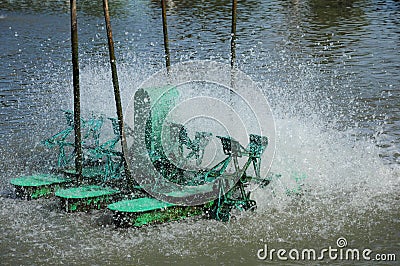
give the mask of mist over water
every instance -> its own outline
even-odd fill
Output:
[[[273,1],[266,3],[259,1],[239,4],[238,39],[238,67],[252,78],[265,94],[273,111],[276,128],[276,147],[271,172],[282,174],[267,187],[253,192],[259,209],[250,213],[236,213],[229,223],[193,218],[182,221],[136,229],[116,229],[107,219],[108,211],[94,211],[87,213],[65,214],[55,199],[24,202],[3,196],[0,201],[1,246],[0,255],[4,263],[37,264],[138,264],[161,265],[169,262],[177,264],[264,264],[256,258],[257,252],[266,242],[272,248],[323,248],[336,245],[338,237],[345,237],[352,248],[369,248],[378,253],[396,253],[400,260],[399,191],[400,185],[399,150],[400,114],[398,33],[399,4],[394,1],[349,1],[347,6],[326,5],[323,1]],[[0,28],[7,42],[0,45],[3,52],[0,73],[1,126],[0,155],[1,162],[0,189],[9,192],[11,178],[25,174],[47,171],[55,166],[56,152],[42,147],[40,141],[63,129],[65,124],[62,109],[72,109],[72,92],[69,41],[68,9],[50,3],[48,9],[38,4],[32,10],[23,4],[16,8],[0,0]],[[162,31],[158,2],[115,1],[111,16],[118,59],[118,72],[123,103],[126,108],[132,94],[144,80],[163,67]],[[176,63],[194,59],[209,59],[229,63],[229,1],[205,2],[201,5],[174,0],[170,5],[169,16],[172,59]],[[113,117],[115,112],[103,21],[100,7],[85,5],[80,9],[81,72],[82,106],[84,117],[96,112]],[[301,186],[301,195],[287,194]],[[133,10],[141,10],[140,19]]]

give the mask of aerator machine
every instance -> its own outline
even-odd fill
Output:
[[[67,128],[42,142],[46,147],[57,149],[58,153],[56,171],[48,174],[40,174],[12,179],[11,183],[16,187],[17,196],[29,199],[55,196],[60,199],[62,206],[69,212],[106,208],[113,212],[115,223],[120,226],[136,226],[182,219],[190,216],[201,215],[223,221],[228,221],[233,209],[243,211],[256,209],[256,203],[252,198],[248,187],[251,182],[256,182],[262,186],[269,184],[269,179],[263,179],[260,174],[261,157],[268,145],[268,137],[254,134],[249,135],[249,144],[245,147],[230,136],[215,135],[207,131],[197,132],[191,138],[186,127],[174,121],[168,121],[168,114],[177,103],[179,96],[178,89],[170,87],[139,89],[134,96],[134,130],[125,125],[125,134],[132,144],[129,149],[133,157],[130,162],[132,181],[125,175],[123,161],[127,157],[120,151],[121,141],[117,120],[98,115],[81,121],[83,136],[82,140],[83,158],[82,182],[76,182],[73,164],[75,152],[73,137],[73,112],[65,111]],[[201,167],[205,151],[213,137],[219,141],[223,159],[208,167]],[[196,166],[189,169],[181,166],[190,161]],[[112,129],[112,137],[106,138],[107,127]],[[166,141],[170,148],[167,152],[165,146]]]

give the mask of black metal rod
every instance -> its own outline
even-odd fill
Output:
[[[118,78],[116,64],[116,60],[114,48],[114,44],[112,34],[112,30],[111,26],[109,13],[108,0],[103,0],[103,4],[104,14],[106,26],[108,40],[109,54],[112,74],[112,78],[116,107],[118,120],[120,139],[121,139],[124,167],[126,177],[128,182],[128,186],[132,185],[131,175],[126,157],[128,151],[127,147],[126,138],[124,132],[124,123],[123,116],[121,99]]]
[[[231,35],[231,67],[232,69],[235,67],[236,55],[236,32],[237,14],[237,0],[232,0],[232,16]]]
[[[70,0],[71,24],[71,37],[72,53],[73,75],[73,83],[74,105],[74,121],[75,143],[75,169],[78,183],[82,181],[82,157],[81,132],[80,109],[80,98],[79,75],[78,48],[78,38],[77,21],[77,17],[76,0]]]
[[[165,56],[167,71],[169,71],[170,65],[170,59],[169,44],[167,27],[167,23],[166,6],[166,0],[161,0],[162,10],[162,16],[163,28],[164,42]]]

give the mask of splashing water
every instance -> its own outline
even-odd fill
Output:
[[[254,197],[259,205],[255,213],[236,213],[236,218],[226,224],[214,221],[194,219],[138,229],[124,229],[112,230],[107,211],[95,211],[79,214],[64,214],[55,200],[44,200],[24,202],[6,198],[2,200],[1,206],[3,230],[3,245],[13,252],[3,256],[7,261],[22,262],[35,254],[35,263],[53,263],[57,262],[79,263],[84,258],[86,263],[96,262],[101,257],[103,262],[122,263],[170,262],[175,263],[210,260],[237,263],[241,261],[257,262],[256,252],[266,242],[279,248],[292,247],[320,248],[330,245],[338,237],[344,235],[358,247],[370,247],[383,252],[391,252],[397,245],[395,238],[388,236],[387,233],[397,234],[398,218],[398,191],[400,183],[400,170],[397,165],[385,163],[379,156],[380,150],[373,142],[355,138],[351,131],[339,131],[323,120],[318,120],[318,113],[311,113],[309,118],[288,112],[292,107],[289,103],[275,99],[281,103],[274,108],[277,138],[276,152],[271,171],[280,174],[267,188],[255,190]],[[96,101],[89,101],[89,97],[82,97],[88,101],[83,104],[84,112],[89,113],[99,110],[106,115],[113,116],[114,108],[107,99],[111,96],[108,70],[101,68],[90,68],[83,72],[83,95],[91,95]],[[139,85],[140,71],[122,68],[120,72],[121,88]],[[288,191],[301,187],[301,195],[290,195]],[[37,145],[31,153],[42,151]],[[27,165],[26,172],[33,170]],[[42,169],[48,167],[42,163]],[[72,238],[74,245],[69,244]]]

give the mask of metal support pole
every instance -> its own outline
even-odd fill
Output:
[[[231,67],[232,69],[235,67],[236,55],[236,31],[237,13],[237,0],[232,0],[232,17],[231,36]]]
[[[132,185],[131,175],[128,163],[126,159],[126,155],[128,151],[127,147],[126,138],[124,132],[124,124],[121,99],[118,78],[117,74],[116,61],[114,49],[114,44],[112,34],[112,30],[110,20],[108,4],[108,0],[103,0],[103,5],[107,34],[110,60],[112,75],[112,79],[114,90],[115,101],[116,105],[118,121],[123,157],[124,168],[126,177],[127,178],[128,186]]]
[[[78,40],[77,19],[76,0],[70,0],[71,22],[71,37],[72,53],[73,75],[73,83],[74,105],[74,120],[75,142],[75,167],[77,179],[78,183],[82,181],[82,157],[81,132],[80,109],[80,99],[79,76],[78,48]]]
[[[162,14],[163,30],[164,40],[165,56],[167,71],[168,72],[170,68],[170,56],[168,38],[167,24],[166,7],[166,0],[161,0],[162,10]]]

